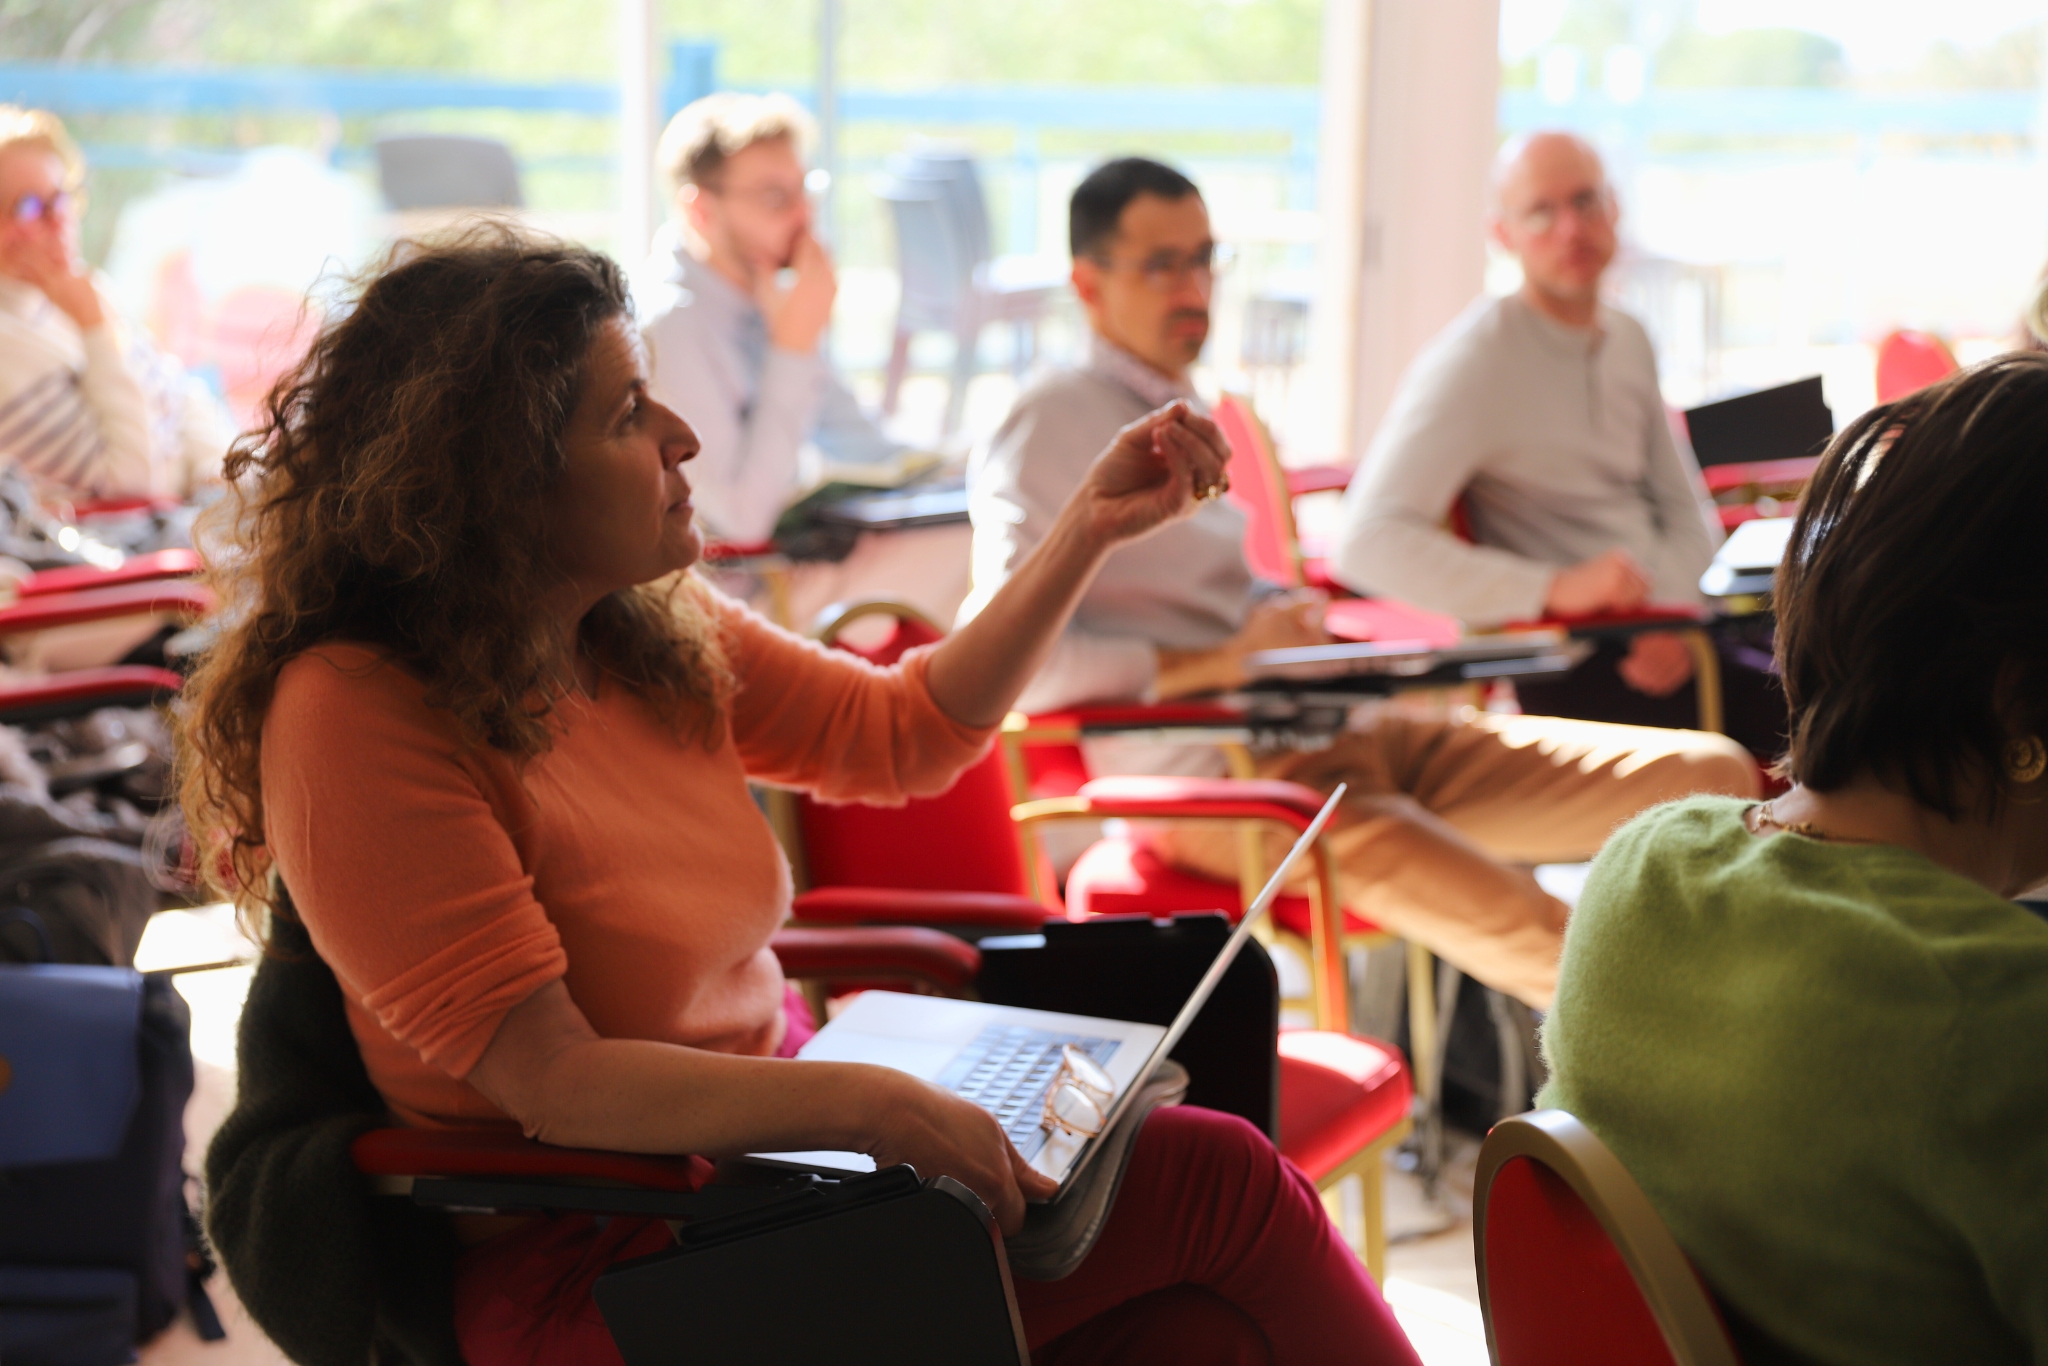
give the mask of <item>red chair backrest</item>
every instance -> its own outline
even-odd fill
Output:
[[[1595,1215],[1564,1180],[1528,1157],[1515,1157],[1500,1169],[1489,1192],[1485,1240],[1489,1307],[1499,1366],[1671,1366],[1675,1361],[1653,1314],[1620,1254]]]
[[[1247,513],[1244,557],[1253,574],[1282,586],[1297,587],[1302,583],[1294,538],[1290,496],[1264,430],[1248,406],[1238,397],[1226,395],[1217,402],[1211,414],[1231,448],[1227,471],[1230,483],[1229,498]]]
[[[913,799],[899,808],[828,804],[800,797],[798,815],[808,879],[812,886],[850,886],[1030,894],[1016,832],[1009,815],[1010,793],[1000,748],[992,748],[989,754],[961,774],[953,786],[939,796]],[[878,644],[857,645],[841,639],[835,645],[883,667],[895,663],[907,650],[939,640],[943,634],[925,622],[897,616],[891,632]]]
[[[1481,1150],[1475,1174],[1474,1219],[1481,1299],[1493,1361],[1500,1366],[1741,1366],[1715,1299],[1649,1199],[1612,1151],[1572,1114],[1552,1108],[1509,1117],[1494,1127]]]
[[[1876,389],[1878,403],[1890,403],[1936,382],[1957,371],[1960,367],[1949,347],[1938,337],[1918,331],[1898,330],[1889,334],[1879,344],[1876,363]]]

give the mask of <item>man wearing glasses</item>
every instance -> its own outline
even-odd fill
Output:
[[[819,352],[838,288],[830,256],[814,235],[803,150],[811,135],[811,120],[791,98],[723,92],[699,100],[678,113],[661,138],[658,160],[674,196],[674,213],[635,292],[653,362],[653,394],[692,423],[703,444],[690,476],[705,523],[722,540],[745,543],[765,541],[800,484],[799,455],[807,442],[839,464],[870,464],[887,460],[903,449],[878,429]]]
[[[1484,627],[1551,616],[1582,616],[1702,602],[1698,584],[1718,541],[1695,462],[1669,430],[1648,335],[1636,320],[1600,302],[1600,282],[1616,251],[1617,205],[1597,153],[1578,136],[1546,132],[1504,150],[1494,177],[1493,240],[1520,260],[1525,280],[1516,294],[1477,302],[1424,350],[1405,377],[1347,493],[1343,525],[1330,557],[1333,572],[1356,590],[1389,596]],[[1682,724],[1692,705],[1677,695],[1693,674],[1693,659],[1681,636],[1649,632],[1593,658],[1562,682],[1523,689],[1524,708],[1642,724]],[[1448,528],[1460,507],[1473,538],[1467,542]]]
[[[85,163],[57,117],[45,111],[0,104],[0,462],[77,497],[125,497],[180,492],[217,474],[230,437],[216,405],[167,359],[115,317],[78,254],[78,218]]]
[[[1614,826],[1645,807],[1694,791],[1753,793],[1755,765],[1725,737],[1529,717],[1422,717],[1381,709],[1318,752],[1257,755],[1261,775],[1297,780],[1328,793],[1340,780],[1352,786],[1330,840],[1347,905],[1533,1006],[1548,1006],[1568,908],[1507,860],[1534,863],[1588,858]],[[1061,504],[1120,427],[1173,400],[1202,405],[1189,376],[1208,335],[1214,276],[1222,261],[1200,193],[1184,175],[1160,163],[1134,158],[1107,163],[1082,180],[1070,203],[1071,279],[1092,330],[1087,363],[1038,378],[969,465],[975,586],[961,617],[972,616],[1047,533]],[[1229,498],[1212,499],[1183,520],[1113,553],[1098,573],[1044,667],[1018,703],[1026,711],[1223,691],[1245,681],[1245,657],[1256,650],[1325,643],[1319,599],[1256,582],[1243,557],[1245,515]],[[1225,763],[1215,747],[1091,739],[1087,758],[1094,773],[1223,776]],[[1220,880],[1236,879],[1236,834],[1212,826],[1168,826],[1147,835],[1167,861]]]

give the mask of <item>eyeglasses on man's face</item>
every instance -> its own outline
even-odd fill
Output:
[[[823,194],[830,185],[831,175],[821,168],[814,168],[805,174],[800,181],[732,186],[714,183],[699,186],[703,192],[744,203],[771,215],[785,214],[806,203],[811,196]]]
[[[1228,246],[1211,243],[1184,254],[1164,248],[1139,258],[1119,261],[1108,257],[1098,258],[1098,264],[1108,271],[1127,271],[1137,274],[1147,287],[1158,293],[1169,293],[1189,281],[1206,291],[1213,286],[1216,275],[1228,268],[1235,256]]]
[[[69,191],[58,190],[49,194],[27,193],[16,199],[8,212],[8,220],[19,226],[26,226],[40,220],[59,223],[69,216],[75,199]]]
[[[1563,201],[1541,200],[1514,216],[1516,224],[1526,234],[1537,237],[1547,236],[1559,227],[1568,213],[1582,222],[1605,221],[1614,213],[1614,198],[1610,189],[1603,185],[1581,190]]]

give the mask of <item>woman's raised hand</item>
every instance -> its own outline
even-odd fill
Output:
[[[865,1149],[880,1167],[908,1162],[925,1178],[949,1175],[975,1192],[987,1205],[1006,1236],[1022,1229],[1026,1200],[1048,1198],[1057,1191],[1057,1182],[1027,1165],[991,1113],[938,1087],[903,1074],[890,1072],[879,1089],[875,1138]]]
[[[1193,411],[1185,401],[1176,401],[1124,427],[1092,466],[1075,497],[1086,509],[1088,522],[1097,534],[1114,543],[1134,539],[1191,513],[1201,502],[1227,491],[1229,449],[1216,424]]]

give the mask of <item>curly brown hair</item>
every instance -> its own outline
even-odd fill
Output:
[[[572,645],[538,606],[560,579],[544,554],[544,506],[567,466],[563,438],[596,333],[631,310],[621,269],[604,255],[489,223],[442,243],[401,243],[358,284],[351,302],[266,398],[263,425],[236,441],[224,467],[232,492],[201,526],[211,581],[221,594],[223,629],[189,678],[176,714],[182,805],[213,883],[247,909],[276,906],[267,882],[260,735],[281,669],[318,643],[344,639],[376,645],[425,682],[427,702],[452,714],[465,741],[528,760],[546,751]],[[583,619],[576,645],[615,681],[648,699],[677,732],[711,742],[731,681],[700,580],[686,574],[609,595]]]

